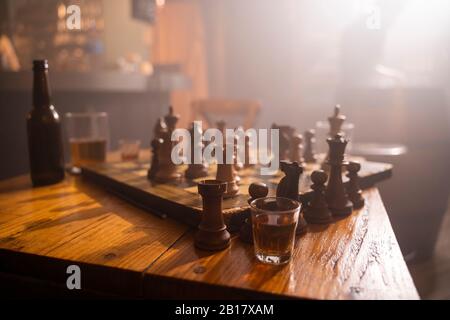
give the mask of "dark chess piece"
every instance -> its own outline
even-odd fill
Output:
[[[267,197],[267,196],[269,192],[268,186],[264,183],[260,182],[255,182],[257,183],[252,183],[249,187],[248,191],[250,196],[250,198],[248,201],[249,203],[256,199]]]
[[[223,149],[223,163],[217,164],[216,180],[226,182],[227,184],[227,188],[223,198],[230,198],[237,195],[239,193],[239,189],[238,184],[236,180],[236,172],[234,168],[234,150],[233,153],[233,160],[231,164],[227,164],[226,157],[226,145]]]
[[[174,110],[171,106],[169,109],[169,114],[165,116],[165,122],[167,126],[167,130],[163,133],[162,138],[163,142],[160,149],[159,156],[159,167],[157,172],[156,172],[154,180],[163,183],[180,180],[181,174],[177,170],[177,166],[173,162],[171,157],[173,146],[174,148],[174,142],[171,140],[172,134],[179,119],[179,116],[174,114]]]
[[[330,128],[329,137],[334,137],[338,134],[342,134],[342,126],[346,119],[346,116],[341,114],[341,107],[340,105],[336,105],[334,111],[334,115],[328,118]]]
[[[342,167],[348,164],[344,160],[345,149],[349,140],[344,139],[342,134],[337,134],[332,138],[328,138],[327,142],[329,146],[329,155],[328,164],[330,168],[330,173],[326,191],[326,199],[330,210],[333,216],[341,217],[351,215],[353,207],[347,196],[342,179]]]
[[[224,147],[227,143],[226,138],[226,122],[223,120],[221,120],[216,123],[216,125],[217,129],[222,133],[223,137],[223,145]]]
[[[311,129],[305,132],[304,137],[305,141],[304,146],[304,155],[303,155],[305,163],[315,163],[318,161],[317,160],[314,149],[315,143],[315,131]]]
[[[336,105],[334,109],[334,115],[328,118],[329,126],[329,130],[330,128],[329,135],[328,133],[329,138],[333,138],[338,134],[344,135],[342,131],[342,126],[346,119],[346,116],[342,115],[341,112],[341,107],[340,105]],[[329,158],[329,152],[326,156],[325,160],[322,164],[321,167],[323,171],[329,172],[330,168],[328,164]]]
[[[202,197],[203,205],[203,209],[201,221],[198,227],[198,230],[195,236],[195,246],[200,249],[204,250],[213,251],[222,250],[230,246],[230,234],[227,230],[223,217],[222,206],[222,198],[225,191],[226,193],[227,183],[213,180],[207,180],[199,183],[198,188],[199,193]]]
[[[208,176],[208,166],[202,158],[202,163],[194,163],[195,158],[194,155],[196,149],[203,150],[203,142],[201,141],[198,142],[198,145],[195,145],[195,136],[201,137],[203,133],[200,127],[193,124],[189,130],[191,138],[191,160],[185,173],[185,177],[188,179],[195,179]]]
[[[281,197],[288,198],[293,200],[298,201],[299,197],[299,184],[300,176],[303,172],[303,167],[299,164],[295,162],[284,161],[280,161],[280,169],[285,175],[281,180],[277,187],[276,193],[277,197]]]
[[[249,204],[256,199],[263,198],[268,195],[269,190],[266,184],[258,182],[260,183],[253,183],[249,186],[249,190],[248,190],[250,197],[248,200]],[[253,243],[253,229],[251,213],[250,211],[250,217],[246,218],[244,223],[241,228],[239,234],[241,240],[247,243]]]
[[[327,174],[323,170],[314,171],[311,175],[311,179],[313,183],[311,187],[313,191],[312,199],[307,204],[304,209],[304,217],[308,224],[327,224],[331,223],[332,219],[332,215],[329,209],[325,196],[325,192],[326,188],[325,184],[328,178]]]
[[[223,120],[219,120],[221,121],[216,122],[217,129],[222,132],[222,133],[225,137],[226,129],[226,122]]]
[[[359,209],[363,208],[365,204],[365,200],[362,195],[362,191],[359,184],[359,178],[358,173],[361,168],[361,164],[358,162],[349,162],[347,166],[348,173],[347,176],[349,179],[347,190],[347,194],[355,209]]]
[[[147,178],[150,180],[153,180],[155,176],[159,169],[159,155],[161,146],[164,140],[156,138],[154,139],[153,139],[151,143],[152,153],[152,158],[150,167],[147,174]]]
[[[303,167],[299,164],[295,162],[284,161],[280,161],[280,170],[286,175],[281,180],[277,187],[276,196],[281,197],[288,198],[295,201],[299,201],[299,183],[300,177],[303,172]],[[297,236],[306,233],[307,229],[307,224],[304,218],[302,213],[299,213],[299,217],[296,232]]]
[[[158,139],[162,139],[164,134],[167,130],[167,126],[162,117],[160,118],[158,118],[154,128],[154,138]]]
[[[291,139],[290,144],[291,144],[290,151],[290,161],[299,163],[300,164],[304,163],[303,154],[303,136],[299,134],[295,134]]]
[[[226,122],[223,120],[219,120],[221,121],[216,122],[216,129],[217,129],[221,132],[223,137],[222,142],[223,146],[227,145],[226,144]],[[218,141],[214,141],[209,142],[209,144],[213,144],[217,145],[218,143]],[[215,151],[214,149],[212,153],[214,157],[215,155]]]
[[[291,134],[293,134],[293,129],[287,126],[278,126],[278,125],[274,123],[271,128],[274,129],[278,129],[279,131],[279,159],[282,160],[289,160],[290,142],[291,138]]]
[[[296,234],[298,236],[306,234],[308,229],[307,226],[308,226],[307,222],[304,217],[303,211],[302,209],[300,213],[299,211],[298,225],[297,223]]]

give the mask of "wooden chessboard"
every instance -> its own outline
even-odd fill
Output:
[[[82,168],[82,175],[91,181],[100,185],[108,191],[141,208],[163,217],[169,216],[192,226],[197,226],[200,220],[200,215],[202,208],[202,200],[197,191],[197,181],[207,179],[215,179],[216,166],[209,167],[210,177],[193,180],[184,179],[178,182],[162,184],[152,182],[147,179],[148,161],[134,162],[111,162],[86,166]],[[233,198],[223,200],[223,205],[225,222],[232,231],[238,229],[249,213],[248,198],[248,186],[254,182],[265,182],[269,187],[271,196],[276,193],[276,186],[283,176],[281,172],[273,176],[261,176],[259,168],[253,167],[244,169],[238,172],[241,178],[240,187],[240,194]],[[379,182],[388,178],[392,175],[392,164],[369,162],[359,158],[362,168],[360,172],[362,188],[368,188]],[[311,194],[310,184],[311,186],[310,175],[312,171],[319,169],[320,164],[307,164],[300,181],[300,200],[305,201]],[[187,166],[180,166],[180,172],[184,172]]]

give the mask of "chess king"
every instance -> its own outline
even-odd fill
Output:
[[[348,163],[344,161],[345,150],[348,143],[348,139],[344,139],[343,135],[340,133],[326,140],[329,145],[329,153],[328,164],[330,168],[330,173],[327,188],[325,194],[328,206],[333,216],[338,217],[344,217],[350,215],[353,209],[353,206],[346,193],[342,179],[342,167],[348,164]]]
[[[174,114],[174,110],[171,106],[169,109],[169,114],[164,117],[165,123],[167,127],[160,134],[162,142],[158,149],[159,157],[158,163],[158,167],[154,176],[154,180],[162,183],[179,180],[181,178],[181,174],[177,170],[176,164],[172,160],[172,150],[174,145],[174,141],[172,139],[172,135],[175,130],[176,124],[179,119],[179,115]]]

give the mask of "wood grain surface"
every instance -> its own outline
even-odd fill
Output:
[[[115,293],[141,295],[141,273],[185,233],[188,227],[171,220],[163,219],[143,212],[112,196],[75,178],[69,177],[65,182],[49,187],[31,189],[27,176],[0,184],[0,249],[0,268],[5,271],[43,278],[47,280],[65,283],[67,260],[83,266],[83,279],[86,286],[93,290],[103,290],[107,288]]]
[[[193,248],[192,234],[180,240],[147,271],[150,276],[157,275],[191,281],[198,281],[226,287],[232,287],[270,294],[317,299],[414,299],[418,297],[377,190],[371,189],[364,193],[368,204],[365,209],[355,212],[350,217],[336,222],[326,228],[319,226],[309,226],[309,232],[303,237],[296,239],[295,251],[293,261],[285,266],[275,267],[258,263],[254,255],[252,246],[243,244],[235,238],[230,248],[220,253],[212,255]]]
[[[150,151],[146,150],[138,161],[122,162],[116,155],[116,161],[111,161],[83,166],[83,176],[90,181],[129,202],[149,211],[156,211],[188,225],[195,227],[200,223],[202,200],[197,190],[197,183],[202,180],[209,179],[216,179],[217,165],[210,165],[208,177],[191,180],[184,178],[166,183],[156,183],[148,180],[147,175],[150,159],[148,158]],[[260,167],[256,166],[237,171],[240,178],[240,193],[234,197],[223,200],[223,207],[224,221],[231,232],[238,231],[248,216],[248,186],[254,182],[263,182],[267,184],[270,190],[275,191],[278,184],[284,175],[280,170],[271,175],[261,175]],[[392,174],[392,164],[371,162],[359,157],[349,157],[349,160],[356,160],[361,162],[360,181],[360,186],[364,189],[372,187],[377,183],[390,178]],[[321,168],[322,161],[314,164],[304,164],[304,171],[299,180],[299,199],[303,202],[307,201],[312,195],[310,175],[313,171]],[[177,168],[180,173],[185,173],[187,165],[181,165]],[[346,185],[348,178],[343,173],[343,180]],[[322,159],[325,155],[320,155]]]
[[[69,177],[58,185],[33,189],[27,176],[0,182],[0,279],[24,277],[59,288],[59,292],[64,292],[67,265],[78,264],[82,271],[82,289],[111,295],[156,298],[250,298],[273,297],[323,299],[417,299],[418,295],[407,269],[377,190],[372,188],[364,193],[367,200],[366,208],[325,228],[311,227],[309,233],[296,241],[294,260],[286,266],[277,267],[260,264],[255,260],[252,247],[243,243],[234,236],[231,248],[218,253],[199,252],[193,245],[193,230],[171,219],[162,219],[134,207],[79,178]]]

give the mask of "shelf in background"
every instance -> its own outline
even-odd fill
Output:
[[[71,72],[50,72],[50,78],[52,90],[56,92],[130,92],[141,93],[159,91],[157,92],[166,91],[181,90],[190,88],[191,82],[189,78],[173,68],[161,67],[155,66],[155,70],[153,74],[148,76],[137,73],[125,73],[117,71],[107,71],[83,73]],[[31,71],[11,72],[0,72],[0,91],[11,91],[20,92],[25,91],[29,92],[32,87],[32,72]]]

